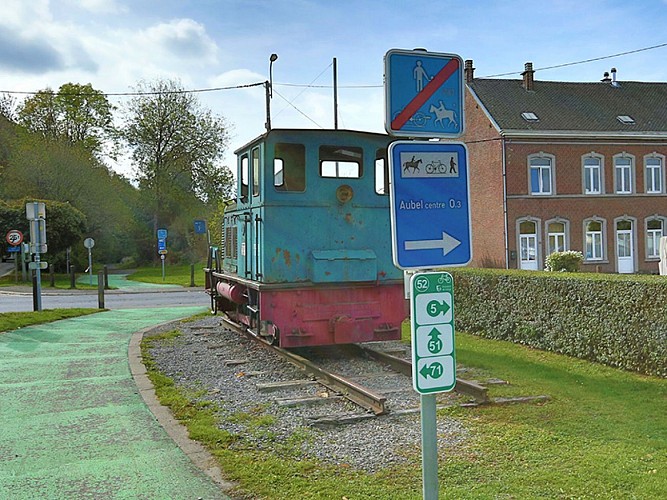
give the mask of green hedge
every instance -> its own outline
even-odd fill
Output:
[[[505,271],[482,269],[456,269],[450,271],[455,279],[455,312],[457,329],[489,338],[505,340],[642,373],[667,377],[667,278],[658,276],[633,276]]]

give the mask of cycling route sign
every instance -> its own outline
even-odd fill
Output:
[[[410,297],[411,319],[413,388],[420,394],[427,394],[452,391],[456,384],[456,375],[453,277],[447,272],[425,272],[413,274],[410,282],[411,292]]]
[[[459,55],[428,52],[424,50],[408,50],[392,49],[385,54],[385,129],[390,135],[406,137],[431,137],[458,138],[464,133],[464,103],[463,64]]]

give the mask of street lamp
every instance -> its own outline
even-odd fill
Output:
[[[268,133],[271,129],[271,113],[270,104],[272,97],[273,92],[272,91],[272,70],[273,64],[278,58],[278,54],[272,53],[270,57],[269,77],[269,81],[265,81],[266,99],[266,122],[265,126]]]

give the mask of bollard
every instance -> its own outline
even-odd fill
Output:
[[[193,264],[191,264],[191,274],[190,287],[195,287],[195,265]]]
[[[55,275],[53,266],[49,266],[49,271],[50,287],[54,288],[55,286]]]
[[[103,265],[104,279],[104,289],[107,290],[109,289],[108,270],[108,266],[106,264],[104,267]]]
[[[105,309],[104,294],[104,289],[105,291],[104,282],[104,272],[99,270],[98,275],[98,308],[101,309]]]
[[[74,265],[70,265],[70,289],[75,289],[76,287],[76,282],[75,267]]]
[[[33,307],[33,311],[35,312],[40,311],[38,296],[37,278],[36,273],[32,272],[32,291]]]

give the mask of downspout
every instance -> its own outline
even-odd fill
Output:
[[[510,269],[509,263],[510,261],[509,256],[508,233],[508,220],[507,197],[507,188],[506,165],[506,140],[503,134],[501,135],[502,155],[502,168],[503,190],[503,201],[504,235],[504,240],[506,261],[505,262],[506,269]]]

